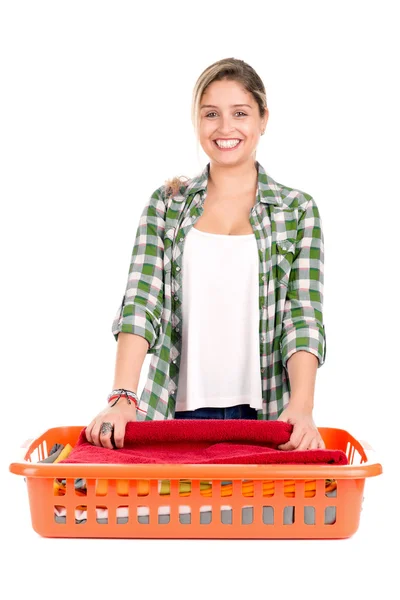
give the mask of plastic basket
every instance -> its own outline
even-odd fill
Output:
[[[365,442],[358,441],[345,430],[333,428],[318,428],[327,449],[342,449],[348,457],[349,465],[268,465],[190,464],[64,464],[40,463],[55,443],[75,445],[83,426],[51,428],[34,440],[30,440],[21,447],[28,448],[22,462],[11,463],[9,468],[12,473],[25,476],[29,498],[32,528],[43,537],[148,538],[244,538],[248,539],[291,538],[347,538],[358,530],[363,497],[365,478],[382,474],[382,465],[371,460],[373,449]],[[55,491],[55,481],[63,482],[63,495]],[[333,480],[332,489],[328,491],[327,480]],[[78,481],[85,488],[79,492]]]

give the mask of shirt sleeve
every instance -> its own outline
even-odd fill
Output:
[[[157,189],[146,202],[140,218],[133,247],[125,292],[112,325],[112,333],[117,341],[119,332],[132,333],[144,337],[149,343],[147,354],[153,354],[158,350],[160,342],[161,326],[161,317],[164,301],[164,239],[166,206],[161,194],[161,190]]]
[[[326,356],[326,335],[323,320],[324,257],[324,240],[321,219],[318,208],[313,198],[311,197],[299,221],[296,242],[296,249],[292,264],[284,307],[280,345],[282,363],[285,368],[288,360],[296,351],[305,350],[315,355],[318,359],[318,368],[324,364]]]

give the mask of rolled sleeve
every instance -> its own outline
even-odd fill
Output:
[[[318,359],[318,368],[324,364],[326,356],[326,334],[323,319],[324,260],[324,242],[321,219],[318,208],[313,198],[311,196],[299,221],[295,256],[292,264],[284,307],[280,345],[282,363],[285,368],[288,360],[296,351],[305,350],[315,355]]]
[[[150,314],[143,308],[131,303],[132,304],[122,305],[113,322],[112,333],[117,341],[119,332],[136,334],[145,338],[149,344],[148,354],[154,353],[157,349],[157,341],[160,335],[161,326],[159,321],[155,319],[154,315]]]
[[[124,296],[112,323],[112,333],[117,341],[119,332],[132,333],[144,337],[149,343],[148,354],[156,352],[160,345],[161,327],[161,318],[164,301],[164,255],[165,205],[159,188],[151,196],[143,210],[136,233],[135,243],[132,252],[127,283]]]

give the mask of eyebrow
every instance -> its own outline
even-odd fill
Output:
[[[218,108],[217,106],[209,104],[208,104],[201,105],[200,109],[207,108]],[[230,106],[232,107],[230,108],[235,107],[246,106],[250,108],[250,109],[252,108],[250,105],[246,104],[235,104]]]

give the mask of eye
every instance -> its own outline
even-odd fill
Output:
[[[235,114],[241,113],[242,115],[247,116],[247,114],[242,111],[237,111]],[[211,112],[207,114],[206,113],[206,117],[208,117],[212,114],[216,114],[215,111],[213,111]]]

